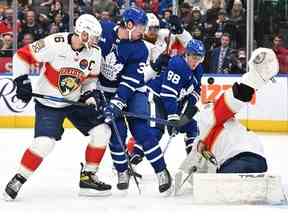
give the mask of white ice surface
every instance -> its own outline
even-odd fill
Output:
[[[139,195],[136,186],[131,178],[129,193],[125,196],[121,195],[116,189],[116,176],[112,174],[112,165],[108,148],[101,166],[100,175],[102,180],[113,185],[113,193],[111,197],[94,198],[78,197],[78,186],[80,166],[80,161],[84,161],[84,155],[86,144],[89,140],[84,137],[75,129],[66,129],[62,141],[58,142],[53,152],[49,155],[36,172],[24,186],[20,192],[16,201],[12,202],[7,202],[0,199],[0,216],[9,216],[60,215],[93,215],[98,216],[103,215],[107,216],[128,215],[138,216],[143,215],[163,215],[180,216],[192,215],[196,216],[203,215],[230,215],[269,215],[273,216],[280,215],[288,215],[288,206],[258,206],[240,205],[236,206],[226,205],[193,205],[191,197],[188,193],[181,197],[170,197],[166,198],[159,195],[157,180],[149,164],[145,160],[138,169],[144,176],[141,182],[142,195]],[[31,142],[33,135],[33,129],[0,129],[0,188],[1,196],[6,184],[15,173],[22,155]],[[259,133],[263,142],[269,166],[269,173],[273,174],[277,174],[281,176],[286,189],[288,184],[288,135],[280,134],[267,134]],[[174,138],[166,153],[165,158],[169,168],[174,175],[180,163],[185,156],[184,145],[182,135]],[[163,143],[166,142],[164,138]]]

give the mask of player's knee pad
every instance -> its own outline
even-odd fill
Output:
[[[55,141],[54,139],[49,137],[44,137],[45,136],[41,137],[36,137],[33,142],[31,146],[28,148],[32,151],[43,158],[45,158],[53,149],[55,145]]]
[[[249,86],[246,85],[242,83],[238,84],[239,83],[234,83],[232,87],[233,95],[236,99],[241,100],[239,101],[247,102],[251,101],[252,98],[255,91],[254,89]]]
[[[111,135],[111,131],[110,127],[106,124],[103,123],[93,128],[89,131],[89,133],[91,137],[90,143],[89,144],[94,147],[101,147],[106,146],[109,142]]]

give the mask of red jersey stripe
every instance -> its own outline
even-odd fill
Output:
[[[27,45],[21,48],[17,51],[17,54],[19,57],[30,65],[36,64],[37,62],[37,61],[34,56],[30,49],[31,48]]]

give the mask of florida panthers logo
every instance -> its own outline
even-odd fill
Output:
[[[59,75],[58,87],[60,91],[63,96],[66,96],[80,87],[81,75],[81,71],[74,68],[61,68]]]
[[[113,81],[117,80],[117,77],[120,71],[123,69],[124,65],[120,63],[117,63],[117,59],[114,52],[110,52],[106,57],[104,61],[103,59],[103,67],[101,71],[102,75],[107,79],[111,81]]]

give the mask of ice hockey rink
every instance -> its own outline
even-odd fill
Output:
[[[117,178],[112,172],[112,165],[108,148],[107,150],[99,174],[104,182],[111,183],[113,188],[112,196],[106,197],[78,197],[78,185],[80,169],[80,162],[84,160],[84,152],[88,139],[84,137],[75,129],[66,129],[62,140],[58,142],[53,152],[49,155],[36,172],[23,187],[16,201],[10,202],[0,200],[0,216],[37,215],[111,215],[169,215],[173,216],[198,215],[244,215],[282,215],[288,215],[288,205],[197,205],[193,204],[191,194],[186,193],[182,196],[177,196],[163,197],[159,194],[157,180],[148,162],[145,161],[136,169],[143,174],[143,178],[140,183],[143,194],[139,195],[133,179],[131,179],[129,191],[127,195],[120,194],[116,189],[116,184]],[[1,195],[6,184],[15,173],[22,155],[31,142],[33,135],[33,129],[0,129],[0,146],[1,150],[0,155],[0,183]],[[288,134],[263,133],[258,133],[264,145],[269,167],[269,173],[282,176],[282,182],[287,194],[288,188],[288,174],[287,170],[288,160]],[[165,155],[168,167],[174,175],[185,155],[183,137],[180,135],[173,139]],[[162,141],[163,147],[167,140],[167,136]]]

